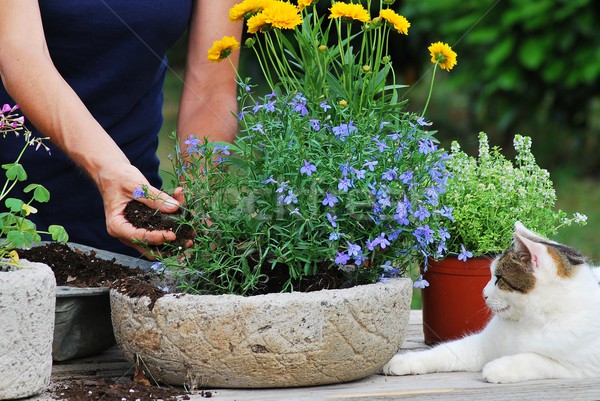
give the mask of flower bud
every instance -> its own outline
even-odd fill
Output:
[[[329,48],[325,45],[320,45],[319,47],[318,45],[318,49],[320,52],[324,52]]]
[[[363,65],[362,68],[363,72],[367,73],[371,71],[371,67],[368,65]]]
[[[254,37],[252,37],[245,40],[244,45],[249,48],[253,46],[255,44],[256,40]]]
[[[343,99],[339,101],[338,104],[343,107],[347,106],[347,104],[348,104],[346,100]]]

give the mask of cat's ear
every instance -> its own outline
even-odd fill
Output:
[[[516,221],[514,227],[514,231],[515,235],[518,234],[527,238],[533,241],[540,242],[547,242],[554,243],[554,241],[551,241],[532,231],[531,231],[524,226],[520,221]]]
[[[533,270],[540,267],[540,262],[544,254],[547,254],[547,248],[544,244],[537,242],[531,240],[516,230],[514,236],[514,247],[522,261],[526,263]]]

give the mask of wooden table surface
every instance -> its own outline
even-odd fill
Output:
[[[600,400],[600,378],[580,380],[540,380],[514,384],[490,384],[482,380],[480,373],[458,372],[398,377],[375,375],[350,383],[302,388],[242,390],[232,389],[211,389],[212,399],[219,401],[300,401],[355,400],[471,400],[475,401],[498,400],[518,400],[535,401],[568,400],[572,401],[587,400]],[[131,377],[133,370],[132,365],[125,361],[116,346],[102,354],[94,357],[60,363],[53,365],[52,382],[78,378]],[[402,349],[406,350],[424,348],[421,311],[411,311],[410,322]],[[53,400],[47,393],[31,399],[32,401]],[[207,400],[202,395],[191,393],[190,400]]]

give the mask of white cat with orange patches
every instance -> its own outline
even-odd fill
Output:
[[[458,340],[440,344],[426,351],[397,354],[383,367],[383,373],[391,375],[404,375],[456,371],[482,371],[483,379],[493,383],[508,383],[539,379],[558,378],[580,378],[600,376],[600,302],[599,269],[590,266],[582,255],[571,248],[546,239],[526,229],[520,222],[515,223],[514,241],[511,248],[496,258],[491,265],[491,279],[484,289],[483,295],[494,316],[483,331]]]

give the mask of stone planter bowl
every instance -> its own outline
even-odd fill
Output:
[[[149,371],[151,377],[162,383],[195,387],[247,388],[290,387],[346,382],[365,377],[378,371],[398,350],[402,344],[408,322],[412,292],[411,279],[394,279],[379,283],[338,290],[328,290],[306,293],[283,293],[245,297],[230,295],[184,295],[170,294],[158,299],[151,311],[148,297],[133,298],[111,289],[111,306],[113,327],[116,340],[127,359],[132,362],[139,358],[139,363]]]
[[[54,320],[56,282],[52,270],[45,264],[22,261],[23,267],[0,272],[0,400],[27,397],[44,391],[49,384],[52,366],[52,344]]]

